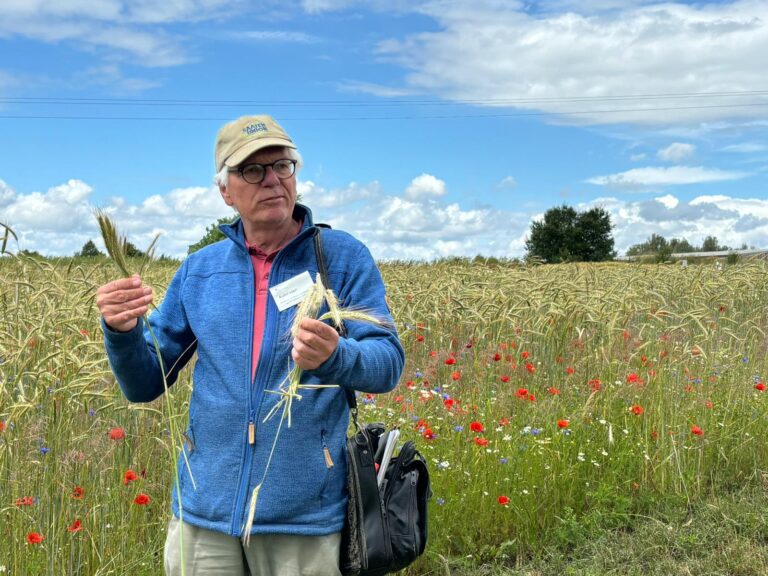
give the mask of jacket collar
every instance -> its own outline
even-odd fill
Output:
[[[243,227],[241,218],[240,218],[229,224],[223,224],[219,226],[219,230],[228,238],[234,242],[239,248],[247,253],[248,249],[245,240]],[[297,202],[292,215],[294,220],[303,219],[303,225],[297,237],[302,236],[310,229],[314,229],[314,224],[311,211],[308,207]]]

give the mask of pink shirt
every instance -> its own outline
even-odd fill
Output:
[[[285,243],[276,250],[268,254],[255,245],[246,242],[254,269],[255,298],[253,330],[252,365],[252,382],[255,377],[259,359],[264,330],[266,309],[266,305],[268,297],[269,276],[274,258],[282,248],[292,240],[302,228],[303,221],[296,223],[295,233],[287,239]]]

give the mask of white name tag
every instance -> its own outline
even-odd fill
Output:
[[[270,292],[275,301],[278,308],[281,312],[301,302],[307,293],[314,285],[308,270],[298,275],[271,288]]]

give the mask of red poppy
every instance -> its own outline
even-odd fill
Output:
[[[437,356],[437,351],[430,351],[430,357],[434,357]]]
[[[448,365],[453,365],[456,363],[456,359],[453,357],[449,357],[445,360],[445,364]]]
[[[503,495],[502,495],[498,497],[498,502],[499,504],[504,506],[508,504],[510,501],[510,500],[507,496]]]
[[[627,383],[640,383],[641,381],[639,377],[636,373],[631,373],[627,375],[626,380]]]
[[[425,338],[425,336],[421,334],[419,334],[416,336],[416,340],[419,342],[424,342]]]
[[[414,388],[415,387],[415,383],[411,380],[408,380],[406,383],[406,388],[410,390]]]
[[[631,408],[632,413],[636,415],[641,415],[644,413],[644,409],[642,406],[638,405],[633,405]]]
[[[22,506],[29,506],[34,504],[34,499],[30,496],[24,496],[26,497],[17,498],[15,501],[15,506],[19,507]]]
[[[509,382],[510,381],[510,377],[507,375],[502,375],[500,378],[501,381],[505,383]]]
[[[711,401],[706,401],[705,406],[706,408],[711,409],[713,408],[713,402]]]
[[[453,371],[451,375],[452,380],[457,381],[459,381],[461,378],[461,372],[457,371]]]
[[[121,427],[114,427],[109,430],[109,438],[112,440],[120,440],[125,438],[125,430]]]
[[[2,432],[4,431],[6,426],[5,422],[6,421],[0,420],[0,432]]]
[[[759,382],[753,387],[757,390],[761,392],[764,392],[766,389],[766,384],[762,382]]]
[[[497,353],[495,353],[493,357],[493,360],[497,362],[501,360],[502,358],[501,354]]]
[[[499,421],[499,425],[501,426],[505,426],[510,424],[510,419],[506,417],[501,417],[503,418]]]
[[[534,373],[536,370],[535,366],[531,363],[530,362],[526,362],[524,365],[525,369],[530,373]]]
[[[435,436],[434,432],[428,427],[427,426],[422,433],[422,437],[427,440],[432,440],[436,437]]]
[[[631,338],[631,334],[628,330],[624,330],[623,329],[622,336],[625,341],[630,339]]]
[[[574,374],[575,370],[573,367],[567,367],[566,370],[566,374],[570,375]]]
[[[124,485],[128,485],[129,483],[138,479],[138,476],[133,470],[129,469],[124,474]]]
[[[84,498],[84,490],[83,488],[79,486],[75,486],[73,490],[72,498],[77,499],[79,500]]]
[[[600,390],[601,382],[602,381],[598,378],[594,378],[596,379],[590,379],[588,383],[590,387],[591,387],[593,391],[597,391]]]
[[[151,500],[149,496],[145,494],[141,493],[134,498],[134,503],[138,505],[147,505],[149,504]]]
[[[527,359],[530,357],[530,353],[526,351],[523,351],[521,354],[522,359]]]
[[[475,437],[474,440],[475,444],[479,446],[487,446],[488,442],[489,441],[485,438],[481,437]]]
[[[454,407],[455,401],[455,400],[451,398],[448,398],[443,401],[443,403],[446,409],[450,410]]]
[[[528,394],[528,389],[524,388],[519,388],[516,392],[516,396],[520,398],[525,398]]]
[[[481,433],[484,431],[484,427],[481,422],[476,421],[474,421],[470,423],[470,429],[472,432],[476,432]]]
[[[80,329],[79,332],[82,336],[87,337],[89,336],[89,334],[88,330],[84,329]]]
[[[39,544],[43,542],[44,538],[40,533],[35,532],[32,532],[28,533],[26,538],[28,543],[31,544]]]
[[[549,393],[553,395],[558,395],[560,394],[560,390],[554,387],[550,387],[547,389],[548,393]]]
[[[701,428],[697,425],[693,425],[691,428],[691,433],[697,436],[702,436],[704,433],[703,429]]]
[[[82,525],[80,520],[79,519],[74,521],[72,525],[67,527],[67,531],[71,533],[75,533],[80,531],[82,529]]]
[[[563,429],[568,427],[569,425],[569,420],[563,419],[561,419],[557,421],[557,424],[558,428]]]

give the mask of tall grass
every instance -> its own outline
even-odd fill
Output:
[[[508,264],[444,262],[432,265],[396,264],[382,266],[391,306],[407,355],[407,368],[399,387],[389,395],[360,397],[360,419],[399,424],[405,439],[413,438],[431,463],[433,482],[428,553],[411,571],[416,574],[440,568],[446,558],[472,557],[472,563],[504,559],[520,562],[550,546],[575,544],[584,525],[623,527],[671,502],[685,506],[740,485],[760,485],[766,475],[768,411],[762,386],[768,371],[768,269],[764,263],[742,263],[718,271],[709,266],[677,267],[618,264],[523,267]],[[105,361],[94,298],[95,288],[115,276],[103,260],[41,260],[0,257],[0,545],[0,566],[24,574],[159,574],[173,477],[173,460],[165,397],[146,405],[130,405],[121,396]],[[191,382],[186,368],[170,392],[182,430]],[[159,301],[175,268],[171,263],[156,263],[145,275]],[[26,542],[32,531],[44,536],[39,545]],[[110,439],[110,429],[123,428],[124,439]],[[133,503],[140,493],[152,498],[147,506]],[[138,479],[125,483],[126,470],[134,471]],[[83,488],[83,498],[75,498],[75,487]],[[83,528],[69,533],[77,519]]]

